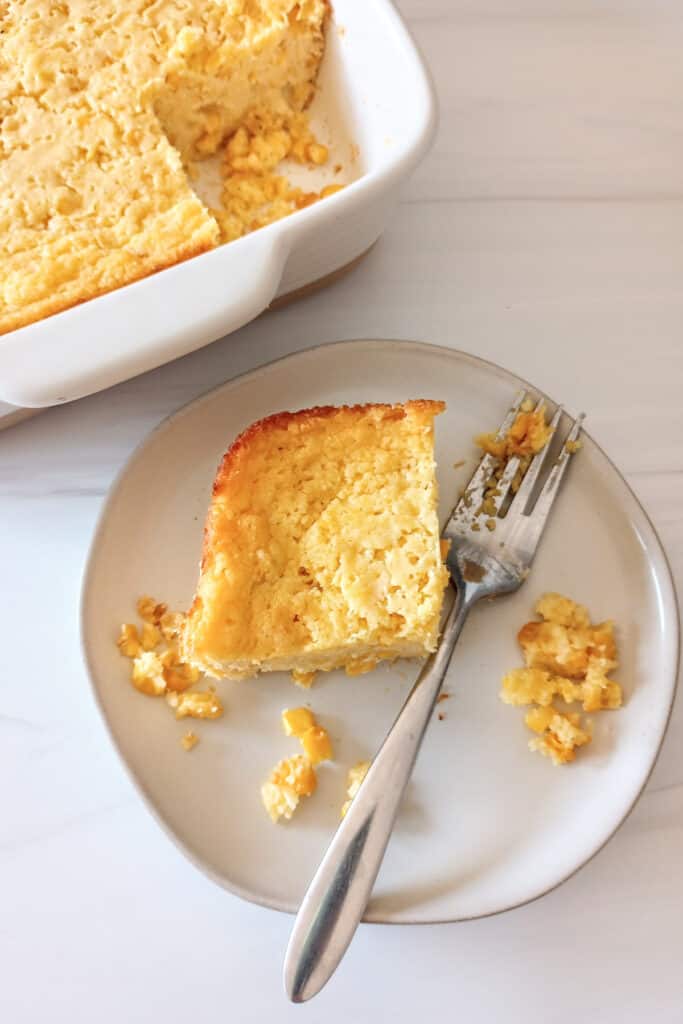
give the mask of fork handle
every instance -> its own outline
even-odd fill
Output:
[[[459,590],[445,623],[437,651],[429,657],[338,829],[306,893],[295,921],[284,961],[284,982],[287,995],[294,1002],[304,1002],[320,991],[340,962],[363,916],[388,843],[398,809],[459,635],[470,608],[466,586]]]

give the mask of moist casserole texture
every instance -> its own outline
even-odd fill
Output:
[[[325,0],[0,0],[0,334],[12,330],[214,247],[222,240],[218,221],[194,193],[187,173],[192,161],[211,155],[243,122],[247,123],[230,155],[230,188],[243,204],[249,181],[234,168],[241,152],[258,170],[274,148],[281,157],[291,143],[288,126],[302,136],[301,113],[311,98],[324,44]],[[241,233],[231,217],[227,237]]]
[[[211,675],[238,679],[273,670],[292,670],[304,673],[343,667],[351,674],[370,670],[379,660],[428,655],[437,645],[440,610],[448,577],[440,553],[432,419],[445,408],[442,402],[422,400],[399,405],[324,407],[272,416],[253,425],[231,446],[218,469],[206,525],[203,558],[197,592],[182,631],[182,657]]]

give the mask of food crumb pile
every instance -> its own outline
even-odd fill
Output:
[[[618,665],[613,622],[607,621],[593,625],[585,607],[557,593],[546,593],[534,606],[540,621],[527,622],[517,634],[524,656],[526,667],[514,669],[503,677],[501,700],[510,705],[533,705],[525,717],[526,724],[536,735],[529,742],[530,749],[548,757],[557,765],[569,763],[575,759],[577,749],[591,742],[591,721],[583,719],[581,712],[570,707],[580,703],[583,713],[617,709],[623,704],[620,684],[608,676]],[[562,708],[554,703],[559,699]]]
[[[140,627],[130,623],[122,624],[117,641],[121,654],[131,659],[131,683],[140,693],[153,697],[164,696],[168,705],[175,713],[177,719],[188,718],[215,720],[223,716],[224,707],[212,684],[204,684],[206,689],[191,689],[203,678],[199,670],[181,660],[178,649],[179,634],[184,617],[182,613],[170,612],[167,605],[149,596],[142,596],[137,602],[136,608],[142,622]],[[190,731],[180,741],[186,751],[193,750],[200,738]]]

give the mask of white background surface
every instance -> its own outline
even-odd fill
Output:
[[[627,476],[660,530],[680,588],[683,584],[683,123],[681,119],[683,12],[677,0],[404,0],[402,6],[434,70],[443,115],[437,146],[409,184],[390,230],[362,266],[341,282],[190,357],[69,408],[48,411],[0,436],[0,552],[3,577],[0,745],[0,1020],[14,1022],[262,1022],[300,1020],[330,1024],[442,1019],[521,1022],[534,1015],[551,1022],[680,1022],[683,1017],[683,975],[680,969],[683,830],[683,714],[677,706],[661,760],[638,807],[608,847],[574,879],[538,903],[497,918],[448,927],[362,927],[345,962],[322,995],[304,1008],[285,1004],[279,973],[291,919],[244,904],[216,888],[186,863],[144,810],[110,748],[88,692],[78,647],[77,606],[83,560],[98,508],[113,475],[140,438],[167,413],[238,372],[299,348],[345,336],[411,337],[460,347],[502,363],[589,416],[591,431]]]

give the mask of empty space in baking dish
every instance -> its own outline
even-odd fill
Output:
[[[346,100],[347,92],[344,80],[344,65],[345,55],[342,48],[343,33],[332,16],[327,29],[325,52],[319,71],[314,98],[307,110],[310,125],[317,141],[328,147],[329,155],[325,164],[321,166],[302,164],[287,158],[278,165],[277,172],[287,178],[292,185],[308,192],[320,192],[325,186],[335,184],[347,185],[361,177],[365,169],[356,135],[363,133],[353,118],[351,108]],[[220,150],[215,156],[196,164],[197,176],[192,183],[194,189],[206,205],[211,209],[219,204],[223,182],[220,170],[223,154]]]

